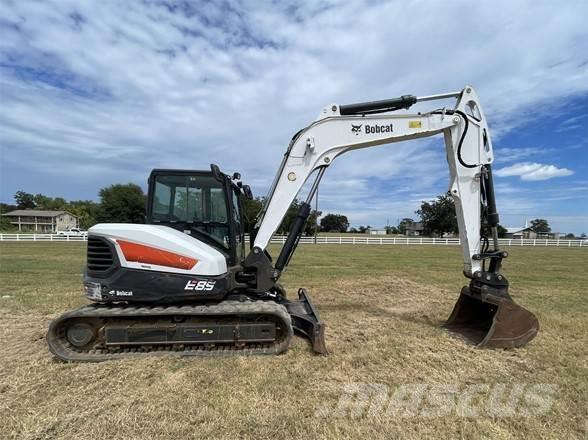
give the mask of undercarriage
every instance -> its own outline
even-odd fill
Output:
[[[172,305],[168,306],[111,304],[91,304],[66,313],[51,323],[47,337],[51,352],[64,361],[82,361],[93,362],[146,355],[163,354],[183,356],[277,355],[286,351],[294,333],[308,338],[314,351],[318,353],[326,353],[324,338],[324,326],[305,291],[301,288],[298,302],[283,301],[279,303],[272,300],[256,301],[250,299],[221,301],[215,304],[199,305]]]

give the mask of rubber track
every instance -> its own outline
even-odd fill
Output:
[[[51,352],[63,361],[88,362],[98,362],[108,360],[158,355],[173,356],[215,356],[274,355],[286,352],[293,334],[291,318],[284,306],[271,301],[252,301],[248,302],[230,301],[224,301],[214,305],[152,306],[126,306],[91,304],[66,313],[51,322],[46,338]],[[216,347],[207,347],[203,345],[167,345],[148,347],[133,347],[112,349],[105,345],[85,351],[70,344],[66,339],[62,324],[67,320],[75,318],[104,319],[113,318],[130,319],[134,317],[149,318],[162,318],[173,316],[210,317],[231,315],[239,316],[256,315],[265,315],[275,317],[282,321],[286,330],[286,334],[281,333],[282,339],[270,344],[255,343],[242,347],[223,345]]]

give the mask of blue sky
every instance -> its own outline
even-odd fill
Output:
[[[504,226],[522,226],[527,218],[547,217],[555,231],[588,233],[588,25],[587,1],[540,1],[494,2],[356,1],[256,2],[88,1],[48,0],[42,2],[2,0],[0,8],[0,201],[9,203],[17,190],[75,199],[96,199],[99,188],[113,183],[136,182],[144,187],[149,170],[155,167],[203,169],[213,161],[227,171],[239,170],[258,196],[266,192],[292,134],[312,121],[324,105],[389,98],[405,94],[425,95],[461,89],[466,83],[474,86],[480,96],[493,134],[498,205]],[[421,200],[428,200],[445,191],[449,180],[442,138],[398,144],[352,153],[333,163],[321,185],[320,210],[346,214],[353,225],[367,224],[380,227],[404,217],[414,217]]]

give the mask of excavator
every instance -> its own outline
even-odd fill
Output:
[[[336,158],[350,151],[440,135],[444,137],[450,177],[449,190],[455,205],[467,284],[463,289],[444,327],[468,344],[491,348],[523,347],[538,334],[539,324],[535,315],[512,300],[501,264],[508,254],[499,248],[497,226],[499,222],[492,175],[493,151],[488,125],[475,90],[468,85],[460,91],[426,96],[404,95],[398,98],[344,105],[330,104],[323,108],[315,121],[292,136],[246,246],[243,211],[244,198],[253,198],[250,186],[242,184],[240,173],[225,174],[214,164],[204,171],[154,169],[149,176],[145,224],[96,224],[87,233],[87,263],[83,278],[84,294],[92,303],[65,313],[51,322],[46,338],[51,352],[63,361],[99,361],[158,354],[189,356],[277,355],[286,351],[295,334],[308,339],[313,352],[326,355],[325,325],[305,288],[300,288],[295,299],[289,299],[279,280],[288,265],[303,232],[317,188],[326,171]],[[305,202],[301,204],[277,258],[273,259],[267,248],[286,213],[306,182],[310,188]],[[416,103],[455,99],[455,105],[412,114],[404,112]]]

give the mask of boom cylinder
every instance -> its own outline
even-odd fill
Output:
[[[275,268],[282,271],[286,265],[295,247],[299,237],[301,234],[307,219],[311,211],[311,207],[309,203],[303,202],[300,206],[293,224],[290,230],[285,243],[275,264]]]
[[[282,271],[289,261],[295,249],[311,211],[311,207],[310,203],[315,194],[318,189],[318,186],[325,172],[327,167],[323,166],[318,171],[317,175],[309,192],[306,201],[301,204],[298,210],[296,217],[287,237],[286,241],[275,264],[275,268],[280,271]]]

